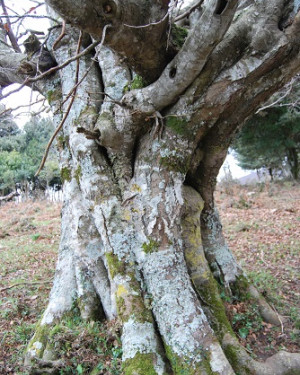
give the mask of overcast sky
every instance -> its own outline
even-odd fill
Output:
[[[28,107],[21,108],[13,112],[13,114],[16,118],[18,125],[22,127],[28,120],[29,113],[39,111],[39,105],[30,105],[30,103],[36,102],[36,93],[33,93],[31,89],[27,87],[1,101],[9,108],[15,108],[21,105],[29,105]],[[33,30],[42,31],[46,34],[50,25],[47,19],[33,18],[29,17],[23,19],[22,23],[16,28],[17,25],[14,26],[13,21],[14,19],[11,20],[15,33],[21,34],[28,30]],[[25,0],[5,0],[5,3],[8,9],[9,14],[13,14],[13,12],[20,14],[24,14],[37,5],[37,1]],[[36,9],[31,11],[29,15],[36,16],[40,16],[46,13],[45,10],[45,6],[41,6]],[[17,85],[13,85],[3,90],[4,94],[9,91],[13,90],[19,86]],[[22,39],[18,42],[22,48]],[[26,39],[28,35],[23,38],[23,40]]]

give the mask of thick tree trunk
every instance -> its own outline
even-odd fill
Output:
[[[43,81],[38,87],[50,101],[58,125],[63,119],[63,128],[58,137],[61,156],[61,170],[64,183],[64,201],[62,213],[62,233],[57,268],[48,306],[27,349],[26,363],[33,373],[54,373],[59,363],[52,338],[57,323],[65,317],[74,314],[74,306],[78,307],[83,319],[118,319],[121,325],[124,373],[128,375],[169,374],[231,375],[236,374],[271,375],[296,374],[300,367],[300,355],[281,352],[264,363],[254,361],[239,344],[228,321],[218,288],[223,284],[228,294],[249,292],[261,308],[262,315],[269,320],[275,319],[269,306],[249,283],[226,244],[213,196],[218,173],[234,133],[259,105],[300,70],[299,36],[300,16],[295,3],[281,0],[253,2],[241,1],[246,7],[236,13],[239,2],[206,0],[192,17],[187,39],[181,38],[179,50],[165,48],[174,37],[168,30],[167,1],[148,2],[90,1],[48,0],[50,4],[72,24],[84,30],[82,35],[68,24],[64,37],[56,44],[60,31],[55,27],[48,40],[49,50],[55,42],[54,56],[58,66],[91,43],[90,35],[107,43],[96,48],[96,62],[88,54]],[[13,77],[0,75],[3,85],[13,82]],[[19,55],[14,64],[18,65],[24,57]],[[5,48],[0,60],[0,65],[6,58]]]

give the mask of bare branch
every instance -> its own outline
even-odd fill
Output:
[[[45,281],[37,281],[33,282],[25,281],[13,284],[7,287],[1,288],[0,291],[1,292],[8,290],[21,285],[36,285],[43,284],[52,283],[52,280],[47,280]]]
[[[79,74],[79,69],[80,61],[78,58],[76,66],[75,81],[75,85],[73,89],[71,90],[72,92],[72,96],[69,104],[61,122],[55,131],[47,145],[42,161],[38,170],[35,175],[35,177],[37,177],[44,166],[51,146],[56,136],[62,128],[62,127],[66,120],[69,114],[75,99],[77,89]],[[81,31],[80,34],[78,42],[76,51],[76,55],[80,54],[79,53],[82,42],[82,37],[83,35]]]
[[[45,164],[51,146],[54,140],[59,132],[62,128],[69,114],[75,99],[75,96],[78,85],[83,81],[88,74],[91,68],[85,73],[80,81],[78,81],[79,69],[79,59],[77,59],[76,75],[75,80],[76,83],[74,87],[70,90],[71,96],[71,100],[63,117],[63,118],[55,131],[52,136],[46,148],[42,161],[38,170],[35,175],[35,177],[38,176]],[[106,31],[110,26],[109,24],[105,26],[103,30],[103,34],[101,39],[99,49],[102,47],[103,44],[105,39]],[[77,50],[77,55],[81,55],[79,54],[78,54],[81,43],[82,34],[81,34],[78,45]],[[98,49],[97,55],[99,53]],[[92,65],[94,62],[93,60]],[[99,44],[99,42],[96,43]]]
[[[54,22],[59,24],[60,22],[60,21],[52,17],[45,15],[37,15],[26,14],[22,15],[12,15],[4,16],[0,15],[0,19],[6,19],[6,17],[10,19],[18,19],[14,21],[11,23],[16,23],[19,19],[30,18],[40,19],[44,19],[46,18]]]
[[[67,22],[63,21],[62,26],[61,34],[59,36],[55,41],[52,47],[53,50],[55,50],[59,43],[65,35],[66,23]]]
[[[11,24],[8,15],[4,0],[0,0],[4,15],[6,16],[6,23],[7,27],[4,27],[7,32],[7,34],[15,51],[19,53],[21,53],[21,50],[18,44],[15,36],[13,32],[12,31]]]
[[[189,16],[193,11],[199,7],[200,7],[204,0],[200,0],[195,4],[182,14],[176,17],[174,21],[177,22]]]
[[[46,99],[44,98],[40,98],[42,99],[37,100],[34,102],[32,102],[28,104],[20,105],[16,107],[10,108],[6,108],[4,111],[0,112],[0,116],[2,116],[7,113],[10,112],[15,111],[21,108],[24,108],[29,107],[35,104],[42,103],[40,102],[45,102]]]
[[[147,24],[141,25],[135,26],[137,25],[132,25],[126,24],[124,23],[123,25],[130,28],[137,28],[135,29],[146,28],[152,26],[157,25],[163,22],[164,21],[165,21],[169,14],[169,12],[166,12],[166,13],[163,18],[162,18],[158,21],[156,22],[152,22]]]
[[[293,86],[296,82],[297,84],[298,76],[296,76],[290,81],[288,85],[286,85],[284,89],[279,92],[279,97],[275,100],[272,101],[272,102],[261,107],[255,112],[256,114],[262,111],[271,107],[278,106],[293,106],[297,105],[297,101],[296,103],[282,103],[285,98],[290,95],[293,89]]]
[[[2,100],[3,99],[18,91],[24,87],[30,84],[38,81],[52,74],[57,71],[62,69],[74,61],[79,59],[90,52],[100,43],[102,43],[98,41],[96,41],[91,44],[84,50],[80,53],[67,60],[63,63],[60,65],[54,67],[35,77],[29,78],[31,77],[27,77],[23,83],[18,88],[13,90],[2,96]],[[110,27],[110,25],[106,25],[106,28]]]

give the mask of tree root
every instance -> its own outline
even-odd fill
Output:
[[[264,362],[259,362],[250,357],[242,346],[238,343],[237,339],[233,337],[229,334],[225,334],[223,339],[222,346],[226,355],[229,359],[233,367],[239,374],[244,375],[250,374],[253,375],[296,375],[300,373],[300,354],[281,351],[270,357]]]
[[[239,296],[249,296],[258,307],[259,312],[263,320],[267,323],[277,326],[281,326],[287,320],[281,316],[270,306],[266,300],[259,292],[249,281],[245,275],[242,275],[237,278],[235,282],[230,285],[234,293]]]
[[[60,360],[55,360],[53,361],[40,359],[38,358],[34,358],[35,364],[31,366],[29,370],[31,375],[37,375],[54,374],[52,375],[58,374],[60,369],[64,368],[64,362]]]
[[[250,284],[247,290],[251,297],[255,301],[258,306],[260,314],[264,321],[273,325],[278,326],[282,325],[286,320],[284,317],[280,316],[277,312],[272,309],[270,305],[266,302],[265,298],[260,294],[254,286]]]

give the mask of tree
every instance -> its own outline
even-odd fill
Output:
[[[45,148],[54,130],[52,122],[48,119],[37,118],[33,117],[24,126],[22,132],[15,123],[6,127],[4,120],[1,124],[4,136],[0,138],[0,188],[5,194],[15,189],[15,183],[26,184],[29,180],[34,181],[34,175],[37,170],[43,156]],[[52,147],[49,156],[44,168],[39,178],[40,186],[49,186],[53,180],[58,181],[60,176],[57,153]]]
[[[10,135],[16,135],[19,131],[19,129],[17,125],[14,121],[12,117],[11,112],[6,110],[4,105],[0,105],[0,138],[6,137]]]
[[[233,147],[237,154],[237,158],[239,166],[246,169],[256,169],[265,168],[269,170],[272,176],[274,170],[281,170],[287,163],[294,179],[297,180],[299,176],[299,164],[298,155],[300,151],[300,118],[297,110],[286,107],[271,107],[254,115],[242,128],[237,138],[234,142]]]
[[[264,319],[279,324],[279,318],[248,281],[226,244],[213,196],[217,176],[235,132],[258,107],[300,71],[299,33],[300,25],[299,1],[279,0],[259,1],[207,0],[194,3],[193,9],[177,16],[186,20],[188,27],[176,26],[176,3],[166,1],[100,1],[48,0],[47,4],[64,18],[66,24],[53,26],[46,44],[54,59],[50,72],[39,72],[37,61],[47,52],[43,49],[27,57],[4,44],[0,58],[2,67],[9,62],[16,70],[0,71],[1,86],[23,81],[44,93],[51,105],[60,133],[58,138],[61,152],[61,173],[64,183],[64,203],[62,213],[62,234],[56,274],[48,305],[27,350],[27,365],[56,365],[54,346],[50,338],[56,323],[66,315],[72,315],[76,304],[84,319],[119,319],[122,328],[123,364],[125,374],[296,374],[300,367],[300,355],[281,352],[264,363],[257,362],[240,346],[227,319],[217,285],[222,285],[227,292],[244,297],[248,294],[259,306]],[[45,368],[32,372],[45,373]]]

